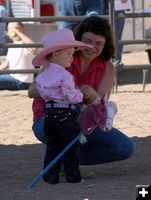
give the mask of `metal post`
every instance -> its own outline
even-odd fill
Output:
[[[109,3],[109,7],[108,5],[109,9],[109,18],[112,29],[113,34],[114,33],[113,37],[115,44],[115,53],[117,51],[116,42],[115,43],[116,39],[116,24],[115,26],[116,22],[115,20],[116,20],[114,5],[114,0],[110,0]],[[115,70],[116,70],[115,82],[114,83],[113,91],[114,93],[114,89],[115,87],[115,91],[116,93],[118,89],[117,84],[117,66]]]
[[[145,36],[145,20],[143,16],[142,21],[142,30],[143,40]],[[144,4],[144,0],[142,0],[142,4],[143,14],[145,10]]]
[[[147,83],[147,78],[149,71],[149,69],[143,69],[143,92],[145,91],[146,81]]]
[[[34,17],[40,17],[40,0],[34,0]]]

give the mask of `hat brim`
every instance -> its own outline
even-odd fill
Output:
[[[85,44],[79,41],[74,41],[76,42],[67,43],[59,45],[57,45],[53,47],[48,48],[44,50],[43,50],[33,58],[32,63],[35,66],[45,66],[49,64],[49,60],[47,59],[47,55],[48,55],[58,50],[65,49],[65,48],[69,48],[73,47],[78,48],[74,51],[82,50],[83,49],[92,48],[92,46]]]

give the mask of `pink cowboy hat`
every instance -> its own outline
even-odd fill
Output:
[[[38,66],[47,65],[49,62],[46,56],[51,53],[61,49],[73,47],[77,47],[76,51],[77,50],[79,50],[89,48],[93,48],[89,45],[87,45],[79,41],[75,40],[73,33],[71,30],[65,28],[65,29],[49,32],[43,39],[43,49],[40,53],[36,55],[32,61],[32,64],[36,66]]]

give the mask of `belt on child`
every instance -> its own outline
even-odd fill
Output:
[[[64,103],[58,102],[47,102],[49,103],[45,103],[45,109],[52,108],[67,108],[76,109],[75,105],[71,104]]]

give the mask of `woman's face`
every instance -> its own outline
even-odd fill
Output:
[[[94,47],[95,48],[90,49],[92,48],[82,50],[81,52],[82,54],[85,58],[93,60],[94,59],[100,55],[101,54],[105,44],[105,40],[106,41],[104,37],[100,35],[97,35],[91,32],[85,32],[82,36],[81,41]]]

